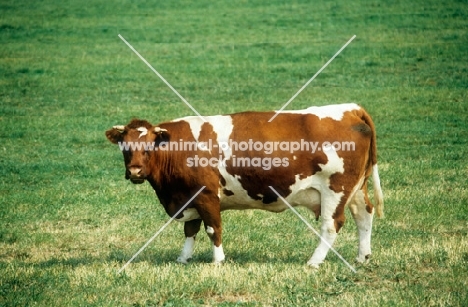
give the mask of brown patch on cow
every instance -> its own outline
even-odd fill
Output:
[[[248,151],[243,151],[238,148],[232,148],[232,157],[228,160],[226,169],[229,174],[240,177],[239,182],[253,200],[261,200],[265,205],[278,201],[278,196],[268,188],[272,186],[281,196],[286,197],[291,193],[290,186],[296,182],[296,174],[301,179],[308,177],[322,170],[319,164],[325,164],[329,161],[323,152],[311,153],[312,149],[292,152],[280,150],[279,146],[280,142],[291,142],[303,140],[307,142],[324,141],[316,138],[321,134],[320,121],[316,116],[297,114],[280,114],[272,124],[267,121],[275,114],[271,112],[245,112],[231,115],[234,128],[230,138],[238,143],[245,142],[264,142],[277,143],[277,149],[270,153],[265,150],[258,151],[254,150]],[[251,166],[238,167],[241,159],[258,162],[261,166]],[[291,123],[301,129],[291,129]],[[276,166],[272,164],[276,161]],[[263,194],[263,198],[258,196]]]
[[[312,211],[314,212],[316,221],[318,221],[321,214],[321,206],[317,206],[313,207]]]
[[[370,127],[365,123],[362,123],[355,125],[350,128],[355,131],[356,131],[368,136],[372,135],[372,131]]]
[[[188,221],[184,223],[184,233],[186,237],[191,237],[196,236],[200,229],[201,224],[202,220],[200,219],[196,219],[194,220]]]
[[[234,191],[233,193],[232,191],[227,189],[223,189],[223,194],[227,196],[231,196],[234,195]]]
[[[224,177],[220,176],[220,182],[222,186],[226,186],[226,181]]]
[[[368,196],[367,187],[367,181],[363,186],[364,199],[366,204],[366,211],[370,214],[372,214],[374,206],[373,205],[370,200]]]
[[[343,226],[345,222],[346,218],[344,213],[344,209],[347,197],[343,197],[342,198],[339,205],[337,207],[332,217],[334,220],[334,224],[336,232],[338,233]]]

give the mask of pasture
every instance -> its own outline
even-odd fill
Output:
[[[10,0],[0,3],[0,306],[468,306],[468,91],[468,4],[464,1],[302,1],[66,1],[50,0],[38,1]],[[318,243],[317,237],[290,211],[279,214],[257,211],[223,212],[225,263],[219,267],[211,264],[212,247],[205,233],[200,232],[193,260],[186,267],[175,262],[184,242],[183,224],[174,222],[120,275],[116,272],[168,219],[149,185],[134,185],[125,180],[122,153],[105,139],[104,131],[137,116],[155,123],[194,114],[117,36],[121,33],[203,116],[253,110],[278,110],[355,34],[356,39],[286,108],[290,110],[335,103],[357,102],[367,109],[376,123],[379,168],[385,202],[385,218],[374,220],[371,262],[363,266],[353,262],[357,252],[357,232],[350,213],[333,247],[358,270],[354,274],[332,252],[318,271],[305,265]],[[312,212],[298,210],[318,229]]]

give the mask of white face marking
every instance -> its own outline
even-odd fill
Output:
[[[140,127],[136,129],[138,130],[136,131],[140,131],[141,132],[139,136],[140,139],[141,137],[147,135],[148,131],[145,127]]]
[[[214,234],[214,230],[211,226],[207,226],[206,231],[206,233],[210,235]]]
[[[201,218],[200,217],[200,216],[195,208],[190,208],[188,209],[187,209],[182,212],[183,216],[184,217],[177,219],[177,218],[174,220],[181,222],[185,222],[197,219]]]
[[[337,121],[339,121],[342,119],[345,112],[360,109],[360,106],[354,103],[349,103],[347,104],[339,104],[322,106],[316,107],[318,106],[313,106],[303,110],[296,110],[282,111],[282,113],[297,114],[311,114],[316,115],[320,119],[327,118],[331,118]]]

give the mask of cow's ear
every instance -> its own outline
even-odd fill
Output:
[[[115,144],[122,141],[123,139],[123,133],[125,130],[125,126],[119,125],[118,126],[114,126],[113,128],[108,130],[105,132],[107,139],[111,142]]]
[[[155,128],[154,126],[154,132],[158,135],[165,133],[167,133],[167,129],[161,128],[156,126]]]
[[[165,129],[157,126],[153,128],[153,131],[156,135],[156,143],[158,144],[161,142],[165,142],[169,141],[170,137],[170,136],[167,129]]]

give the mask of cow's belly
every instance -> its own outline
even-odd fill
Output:
[[[244,190],[244,193],[239,193],[227,196],[221,190],[220,196],[221,210],[236,210],[259,209],[274,212],[282,212],[290,207],[279,198],[278,201],[266,204],[261,200],[251,199]],[[304,189],[305,190],[294,191],[284,199],[292,206],[303,206],[315,211],[320,205],[320,193],[316,190],[312,188]],[[262,197],[262,194],[257,196]]]

